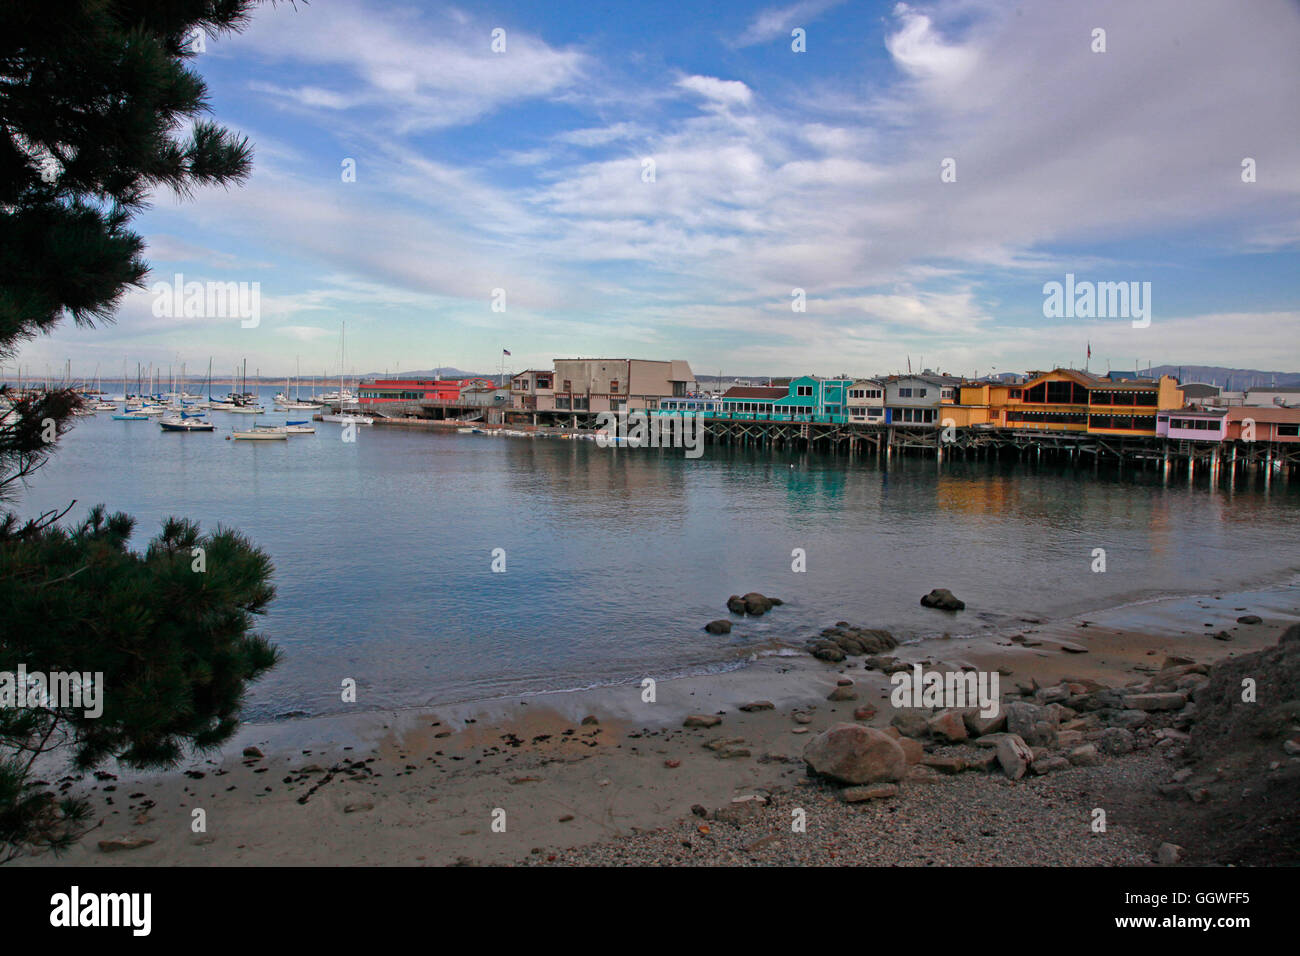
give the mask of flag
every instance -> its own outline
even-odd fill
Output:
[[[1087,358],[1090,359],[1091,357],[1091,353],[1090,340],[1087,345]]]
[[[511,352],[507,349],[503,349],[503,355],[506,356],[510,356]]]

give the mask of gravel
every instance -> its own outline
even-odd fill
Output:
[[[950,777],[903,783],[898,797],[849,805],[838,800],[836,786],[805,778],[788,788],[771,792],[770,803],[741,824],[690,816],[657,831],[634,833],[614,840],[571,849],[535,852],[523,865],[639,865],[700,866],[777,865],[964,866],[981,865],[1116,866],[1152,864],[1155,847],[1123,807],[1136,793],[1147,792],[1168,778],[1169,763],[1162,755],[1151,750],[1108,760],[1100,766],[1071,768],[1047,776],[1010,781],[1000,774],[969,771]],[[806,811],[806,833],[791,832],[796,807]],[[1107,810],[1106,832],[1093,832],[1094,809]]]

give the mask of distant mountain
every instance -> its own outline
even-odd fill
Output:
[[[1197,383],[1216,384],[1225,389],[1239,391],[1248,388],[1264,388],[1269,386],[1292,387],[1300,386],[1300,372],[1280,372],[1212,366],[1187,365],[1183,366],[1163,365],[1142,371],[1143,376],[1157,377],[1166,374],[1178,377],[1182,383]]]
[[[372,372],[361,376],[363,380],[384,379],[458,379],[483,378],[495,381],[503,381],[508,382],[510,374],[472,372],[453,367],[440,367],[435,369],[410,370],[379,372]]]

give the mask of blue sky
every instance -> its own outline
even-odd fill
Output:
[[[124,297],[117,324],[88,332],[68,326],[27,346],[17,359],[38,374],[71,358],[75,375],[115,374],[126,360],[229,369],[244,358],[267,374],[338,372],[339,325],[348,323],[348,373],[449,366],[493,370],[508,347],[507,368],[548,367],[555,356],[686,358],[700,374],[881,374],[919,362],[959,373],[1081,363],[1091,341],[1094,369],[1142,362],[1300,369],[1300,110],[1300,6],[1288,0],[864,3],[811,0],[781,5],[718,3],[695,15],[677,4],[493,3],[470,6],[318,0],[310,5],[262,7],[244,34],[207,41],[195,64],[208,81],[214,117],[255,142],[256,172],[242,189],[204,191],[184,204],[163,193],[137,223],[149,244],[152,279],[260,283],[260,321],[253,329],[230,317],[155,317],[149,290]],[[1152,324],[1140,329],[1124,318],[1045,319],[1043,285],[1071,272],[1082,280],[1151,282]],[[794,288],[806,290],[807,312],[790,310]],[[806,31],[806,53],[791,50],[793,29]],[[1256,182],[1242,182],[1241,161],[1255,160]],[[941,163],[955,159],[956,181],[941,181]],[[505,312],[492,311],[493,289],[505,289]],[[495,28],[505,29],[505,52],[491,50]],[[1095,28],[1105,29],[1106,52],[1093,52]],[[344,160],[355,160],[356,182],[342,181]]]

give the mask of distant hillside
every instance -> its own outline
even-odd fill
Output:
[[[1252,369],[1189,365],[1185,366],[1164,365],[1151,368],[1149,374],[1154,377],[1166,374],[1175,376],[1185,383],[1193,382],[1215,384],[1226,389],[1238,391],[1253,387],[1258,388],[1272,386],[1292,387],[1300,386],[1300,372],[1277,372]]]

